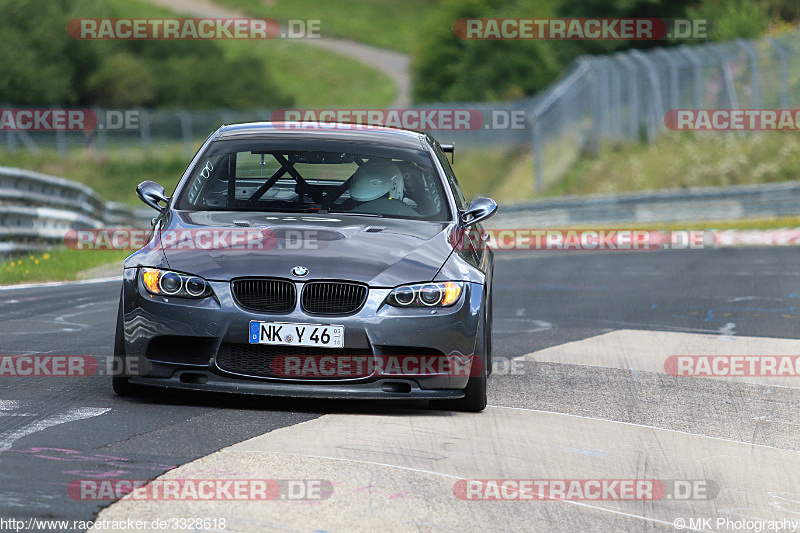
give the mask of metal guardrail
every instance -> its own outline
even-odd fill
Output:
[[[775,217],[800,215],[800,181],[793,182],[713,188],[677,189],[618,195],[598,195],[534,201],[528,203],[503,206],[497,215],[488,221],[488,226],[494,228],[561,228],[578,226],[634,223],[638,224]],[[111,227],[149,227],[152,211],[145,208],[136,209],[119,203],[104,201],[92,188],[66,179],[20,169],[0,166],[0,253],[18,252],[45,249],[61,242],[69,230]]]
[[[62,178],[16,168],[0,166],[0,252],[19,252],[45,249],[61,242],[68,231],[72,229],[100,228],[109,226],[122,227],[145,227],[149,221],[140,211],[116,202],[105,202],[91,187]]]
[[[593,224],[657,223],[778,217],[800,215],[800,181],[782,183],[706,188],[677,189],[618,195],[595,195],[552,200],[543,200],[501,207],[497,215],[488,220],[489,227],[514,229],[523,228],[550,228],[582,226]]]

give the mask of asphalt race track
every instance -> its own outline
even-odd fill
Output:
[[[326,402],[194,394],[162,394],[146,399],[123,399],[113,395],[109,377],[0,377],[0,517],[21,519],[110,520],[192,517],[226,519],[224,531],[339,531],[347,529],[414,530],[675,531],[674,520],[683,519],[688,530],[747,531],[747,520],[800,520],[800,378],[714,378],[672,377],[663,370],[669,355],[800,355],[800,265],[797,249],[775,247],[646,252],[501,252],[496,255],[494,329],[495,374],[490,378],[489,407],[481,414],[439,412],[418,404]],[[0,355],[93,355],[102,363],[112,350],[119,281],[0,290]],[[326,500],[229,501],[84,501],[68,496],[67,483],[80,478],[150,480],[162,475],[168,479],[324,479],[334,490]],[[627,480],[701,481],[708,490],[685,498],[670,494],[656,501],[583,500],[467,501],[457,498],[453,487],[468,479]]]

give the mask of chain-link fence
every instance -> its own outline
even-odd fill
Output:
[[[585,56],[578,58],[567,73],[556,83],[536,98],[529,111],[534,157],[534,172],[537,191],[559,179],[581,154],[598,154],[604,141],[629,140],[651,141],[666,128],[665,115],[669,110],[688,109],[788,109],[798,105],[800,98],[800,32],[776,38],[660,48],[647,51],[632,50],[604,56]]]
[[[558,81],[535,97],[511,102],[424,105],[425,110],[466,110],[483,120],[471,120],[466,127],[440,127],[430,132],[443,142],[453,142],[463,147],[495,147],[530,146],[533,152],[535,188],[539,193],[563,176],[582,154],[598,154],[604,142],[623,140],[651,141],[665,129],[665,114],[672,109],[785,109],[797,106],[800,99],[800,31],[775,38],[660,48],[646,51],[632,50],[604,56],[583,56],[574,61]],[[221,124],[272,119],[274,110],[266,109],[253,111],[121,110],[95,109],[100,126],[84,131],[4,131],[8,151],[24,148],[34,153],[41,147],[55,148],[62,153],[76,149],[105,150],[115,146],[122,149],[180,143],[188,159],[202,140]],[[122,116],[131,115],[135,120],[127,125]]]

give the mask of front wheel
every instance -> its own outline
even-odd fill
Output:
[[[469,377],[467,385],[463,391],[465,396],[461,399],[441,401],[442,407],[449,410],[469,412],[480,412],[484,410],[487,404],[487,392],[488,384],[487,377],[491,372],[491,301],[486,299],[487,308],[484,313],[481,322],[481,327],[476,345],[481,347],[480,353],[476,353],[474,358],[479,359],[480,371],[477,375]],[[473,365],[477,364],[473,360]]]
[[[482,371],[480,375],[470,377],[467,386],[464,390],[465,396],[460,399],[447,401],[449,410],[472,412],[480,412],[484,410],[487,404],[487,379],[486,372]]]
[[[112,361],[115,363],[112,368],[116,367],[119,362],[122,375],[112,375],[112,386],[113,390],[117,395],[125,397],[134,397],[142,395],[142,387],[129,383],[129,376],[124,374],[125,366],[125,350],[124,339],[123,316],[123,296],[121,293],[115,335],[114,350],[113,357],[123,359],[120,361]]]

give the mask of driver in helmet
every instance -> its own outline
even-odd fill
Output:
[[[353,176],[349,191],[352,199],[361,203],[351,211],[355,212],[405,216],[419,216],[417,211],[402,201],[404,196],[404,184],[402,172],[393,162],[383,159],[373,158],[360,165]]]

